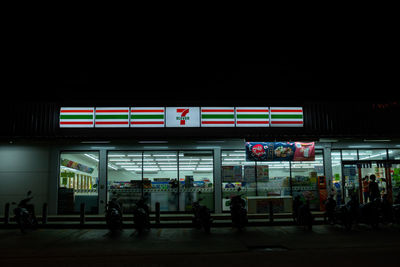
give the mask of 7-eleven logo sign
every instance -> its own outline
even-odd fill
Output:
[[[190,109],[188,108],[177,108],[176,111],[179,115],[180,112],[180,116],[177,116],[176,119],[180,121],[180,125],[186,125],[186,120],[190,120],[190,117],[186,115],[189,113]]]
[[[200,108],[198,107],[167,107],[166,110],[166,127],[200,127]]]

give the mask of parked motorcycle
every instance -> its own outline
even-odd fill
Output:
[[[336,201],[334,200],[333,195],[330,195],[326,202],[325,201],[325,206],[326,210],[324,214],[324,218],[328,223],[329,224],[334,224],[335,222],[335,213],[337,205]]]
[[[106,211],[106,221],[108,228],[112,231],[118,230],[122,230],[122,224],[123,220],[121,207],[116,198],[112,198],[107,204]]]
[[[199,197],[198,201],[194,201],[192,204],[192,211],[194,216],[192,217],[192,221],[195,228],[199,229],[204,228],[205,233],[210,233],[210,230],[211,226],[213,219],[212,221],[210,210],[204,205],[200,205],[200,201],[204,199]]]
[[[239,194],[231,197],[230,208],[232,222],[233,226],[241,230],[246,226],[248,222],[247,211],[245,207],[245,201],[246,200],[242,199],[242,195]],[[240,187],[239,190],[237,191],[240,191]]]
[[[32,192],[28,191],[27,193],[27,197],[20,201],[17,206],[14,210],[15,220],[17,223],[22,233],[26,233],[26,229],[36,229],[38,222],[35,215],[34,209],[34,205],[29,203],[32,200],[33,196],[31,196]],[[13,202],[11,203],[14,205],[17,203]]]
[[[148,230],[150,227],[149,207],[148,206],[145,202],[145,198],[142,197],[136,204],[133,209],[133,215],[134,227],[139,234],[143,232],[144,230]]]
[[[309,207],[309,200],[307,200],[306,203],[301,203],[298,208],[297,215],[297,224],[303,226],[304,228],[305,229],[312,230],[313,221],[314,219]]]

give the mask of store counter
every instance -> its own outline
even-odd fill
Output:
[[[249,196],[245,198],[247,199],[248,212],[249,214],[262,213],[267,213],[269,212],[269,208],[270,202],[273,206],[273,211],[277,213],[278,212],[291,213],[292,211],[292,200],[293,200],[292,196]]]

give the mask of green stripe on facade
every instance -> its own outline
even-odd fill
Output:
[[[128,115],[96,115],[96,119],[128,119]]]
[[[234,119],[234,115],[232,114],[233,115],[217,114],[202,114],[202,119]]]
[[[269,115],[267,114],[237,114],[237,118],[240,119],[268,119],[269,117]]]
[[[293,115],[295,114],[282,115],[272,114],[271,117],[273,119],[302,119],[303,117],[303,115]]]
[[[77,119],[93,119],[93,115],[60,115],[60,119],[72,119],[70,120]]]
[[[164,119],[164,115],[131,115],[131,119]]]

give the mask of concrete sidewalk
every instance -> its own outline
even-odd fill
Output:
[[[397,261],[400,254],[400,228],[394,225],[382,227],[378,230],[373,230],[366,226],[360,226],[349,233],[339,226],[316,225],[312,231],[305,231],[301,227],[291,226],[249,227],[244,232],[239,232],[229,227],[213,228],[210,235],[199,230],[184,228],[165,228],[153,229],[139,236],[134,230],[128,229],[113,235],[106,230],[100,229],[40,229],[23,235],[17,230],[0,230],[0,266],[27,266],[33,263],[43,266],[175,266],[331,266],[376,266],[380,265],[393,266],[388,263]]]

